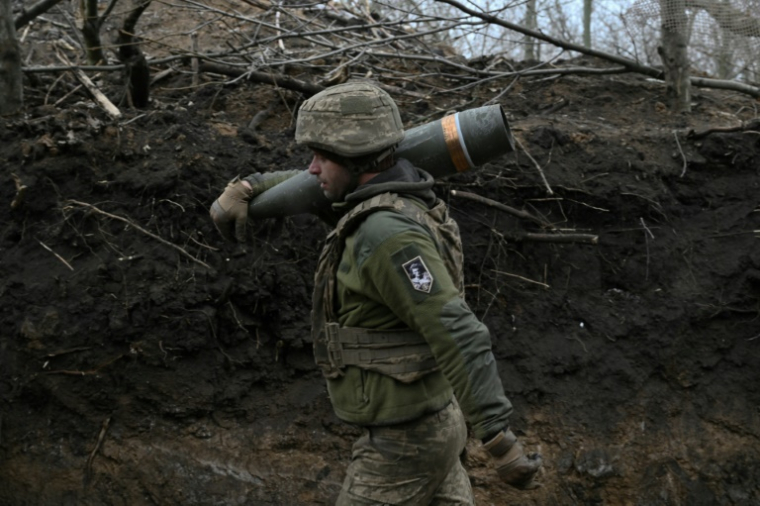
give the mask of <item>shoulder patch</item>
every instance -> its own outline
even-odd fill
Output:
[[[433,285],[434,280],[421,256],[418,256],[402,264],[403,269],[412,285],[414,290],[426,293],[430,293]]]

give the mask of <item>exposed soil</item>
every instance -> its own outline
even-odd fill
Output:
[[[123,109],[125,116],[117,125],[89,101],[53,108],[32,94],[22,116],[0,119],[0,394],[0,505],[143,505],[332,504],[339,489],[357,430],[336,419],[311,356],[308,319],[315,258],[328,228],[308,214],[254,225],[246,247],[224,244],[208,219],[208,206],[236,174],[305,167],[309,154],[293,143],[293,114],[303,97],[298,93],[245,83],[186,90],[191,78],[178,75],[154,89],[152,106],[142,111]],[[544,171],[551,195],[534,163],[524,152],[503,157],[478,171],[441,181],[436,190],[448,201],[464,235],[469,303],[490,328],[504,386],[516,408],[512,428],[545,457],[544,487],[529,493],[516,492],[499,483],[479,445],[472,441],[466,462],[479,504],[748,505],[760,502],[760,133],[749,131],[688,135],[757,119],[758,101],[732,92],[694,90],[694,113],[673,114],[662,84],[632,75],[523,80],[501,99],[516,137]],[[568,233],[598,234],[598,245],[520,240],[522,232],[540,232],[533,224],[475,202],[450,196],[450,189],[466,190],[545,217]],[[493,81],[458,97],[424,102],[396,95],[407,127],[442,117],[441,111],[480,106],[507,85]],[[254,133],[246,127],[254,115],[267,107],[273,112]],[[12,174],[27,188],[11,209],[19,193]]]

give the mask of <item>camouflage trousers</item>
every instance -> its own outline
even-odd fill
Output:
[[[460,461],[459,457],[465,447],[467,432],[463,415],[457,403],[454,401],[438,412],[407,423],[381,427],[368,427],[353,446],[351,461],[336,506],[402,505],[473,506],[474,500],[469,478]]]

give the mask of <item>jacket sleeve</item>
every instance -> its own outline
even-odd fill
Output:
[[[253,173],[243,178],[243,179],[251,184],[253,191],[252,197],[255,197],[281,183],[301,173],[301,170],[288,170],[286,171],[281,171],[262,173]]]
[[[354,250],[362,281],[378,300],[388,307],[404,324],[424,337],[429,344],[439,367],[451,385],[476,437],[482,439],[507,427],[512,407],[504,392],[492,350],[489,330],[473,313],[459,294],[429,233],[425,228],[406,217],[392,212],[373,213],[356,232]]]
[[[261,194],[270,189],[302,173],[304,171],[297,169],[293,170],[280,171],[261,173],[253,173],[243,178],[251,184],[252,188],[252,200]],[[331,207],[327,207],[318,211],[317,215],[321,220],[331,226],[335,225],[340,217],[333,211]]]

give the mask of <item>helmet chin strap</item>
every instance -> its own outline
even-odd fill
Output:
[[[360,177],[362,173],[358,172],[351,171],[350,183],[349,188],[347,192],[347,194],[351,193],[357,189],[360,184],[359,181]]]
[[[371,159],[360,157],[352,159],[348,158],[344,160],[344,165],[354,174],[361,174],[369,172],[381,172],[391,167],[394,161],[393,156],[397,145],[394,145],[382,151]]]

